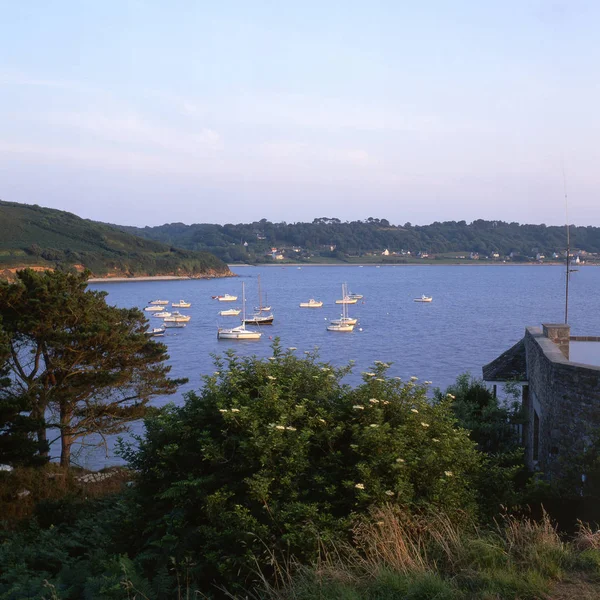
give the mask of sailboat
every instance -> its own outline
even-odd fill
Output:
[[[348,325],[354,327],[357,323],[357,318],[349,318],[348,313],[347,303],[344,303],[343,306],[343,312],[340,319],[335,319],[330,321],[330,324],[334,326],[339,325]],[[342,284],[342,293],[343,297],[349,296],[347,289],[347,284]]]
[[[256,312],[249,318],[243,318],[243,323],[253,325],[269,325],[273,324],[274,317],[272,313],[266,314],[262,314],[263,310],[268,310],[262,306],[262,299],[260,281],[260,275],[257,276],[258,282],[258,291],[259,305]]]
[[[341,319],[333,321],[331,323],[327,328],[328,331],[341,332],[352,332],[356,323],[350,323],[351,320],[348,315],[348,303],[344,302],[342,306],[343,311]],[[344,299],[347,295],[346,285],[342,283],[342,296]]]
[[[342,287],[343,292],[342,298],[335,301],[336,304],[357,304],[359,297],[362,298],[362,296],[357,294],[349,294],[347,288],[346,283]]]
[[[245,326],[245,284],[242,282],[242,324],[233,328],[218,328],[217,335],[217,339],[253,340],[258,339],[262,336],[262,333],[257,331],[247,330]]]

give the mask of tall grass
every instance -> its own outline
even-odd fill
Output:
[[[504,516],[493,529],[482,530],[464,516],[454,517],[438,513],[411,514],[405,510],[390,505],[372,510],[368,518],[358,521],[353,529],[354,543],[326,554],[312,567],[298,565],[291,561],[279,565],[279,574],[274,583],[263,580],[263,590],[254,597],[275,600],[306,600],[318,598],[337,600],[371,599],[384,600],[509,600],[533,600],[547,598],[552,586],[563,579],[567,582],[560,585],[592,586],[600,599],[600,533],[582,525],[576,538],[568,544],[562,541],[555,526],[545,512],[540,520]],[[585,575],[570,581],[569,574],[585,570]]]

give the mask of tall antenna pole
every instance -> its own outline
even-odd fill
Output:
[[[566,225],[567,242],[566,255],[566,275],[565,298],[565,316],[564,320],[565,324],[568,324],[568,310],[569,290],[570,268],[570,232],[568,212],[567,192],[566,183],[566,179],[564,167],[564,162],[562,168],[563,180],[565,203]]]

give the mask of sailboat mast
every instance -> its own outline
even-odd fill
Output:
[[[245,306],[246,299],[245,301],[245,284],[243,281],[242,284],[242,327],[246,328],[245,327],[245,321],[246,317]]]
[[[565,324],[568,324],[568,310],[569,290],[570,268],[570,230],[568,212],[567,192],[566,185],[566,178],[564,169],[564,165],[562,166],[565,203],[566,227],[567,246],[566,251],[566,269],[565,300],[565,315],[564,320]]]

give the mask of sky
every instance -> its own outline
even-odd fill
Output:
[[[168,0],[27,0],[0,0],[0,199],[57,208],[99,221],[140,226],[177,222],[239,223],[260,220],[295,222],[326,216],[349,220],[384,217],[394,224],[427,224],[435,221],[489,219],[528,223],[565,224],[565,190],[570,223],[600,226],[600,3],[595,0],[301,0]]]

